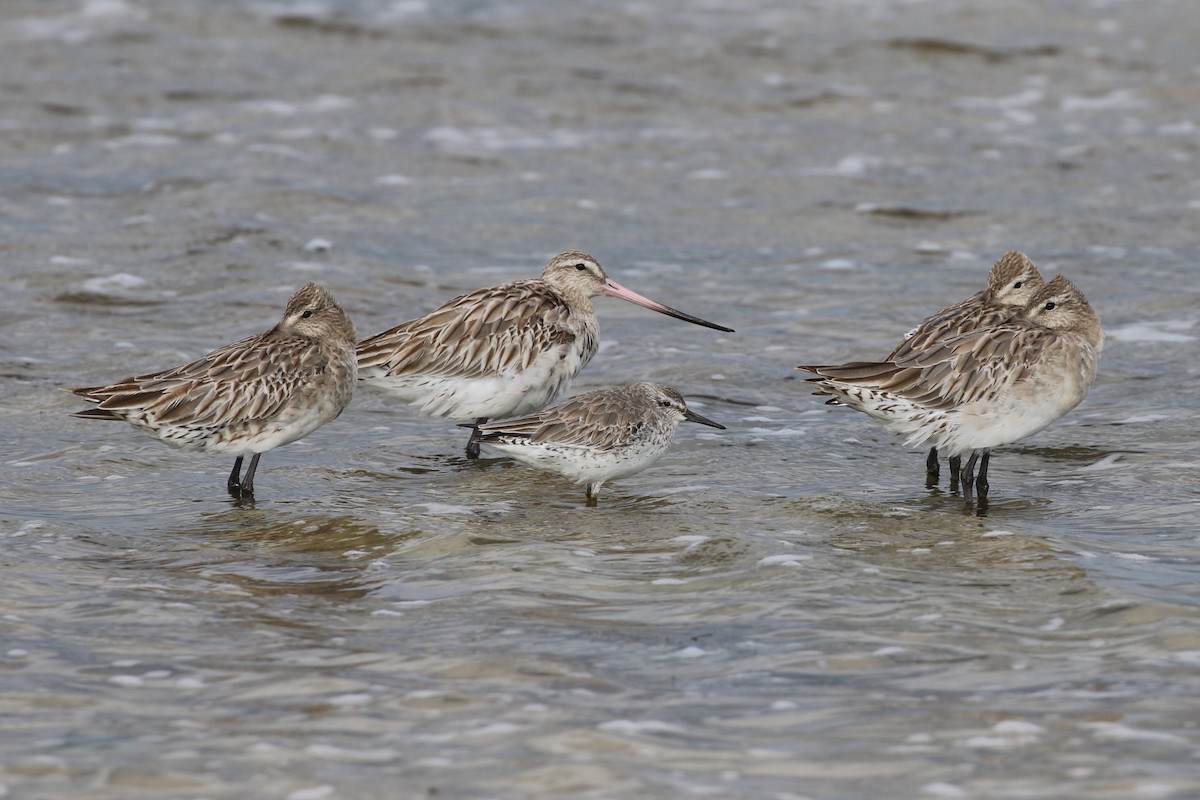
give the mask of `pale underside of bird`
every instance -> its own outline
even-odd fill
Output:
[[[636,474],[657,461],[669,447],[681,422],[689,421],[720,429],[724,426],[689,409],[683,397],[673,388],[659,384],[644,382],[581,394],[529,416],[479,426],[481,443],[528,465],[558,474],[585,486],[589,505],[593,505],[602,483]]]
[[[609,279],[595,258],[578,251],[567,251],[552,258],[539,278],[480,289],[455,298],[429,314],[371,336],[358,344],[359,377],[364,383],[401,400],[424,415],[474,423],[466,455],[478,457],[478,426],[491,419],[525,415],[547,406],[567,391],[573,378],[588,364],[599,348],[599,327],[591,298],[605,294],[688,322],[728,333],[730,329],[655,302]]]
[[[965,492],[970,491],[977,459],[983,458],[975,487],[983,497],[988,493],[987,468],[991,448],[1019,441],[1046,428],[1080,403],[1093,383],[1104,338],[1098,317],[1081,292],[1060,275],[1041,289],[1020,314],[1004,322],[951,337],[923,350],[889,361],[800,367],[821,377],[812,380],[841,403],[864,412],[914,445],[929,443],[950,456],[972,455],[962,477]]]
[[[910,331],[882,361],[897,361],[937,346],[942,342],[975,330],[995,326],[1019,314],[1045,284],[1037,266],[1023,253],[1013,250],[1003,254],[990,268],[987,287],[968,298],[931,315]],[[937,482],[940,472],[937,447],[931,447],[926,459],[927,480],[931,485]],[[958,483],[960,468],[960,456],[953,455],[949,458],[952,485]],[[828,402],[836,405],[839,401],[835,398]]]
[[[234,496],[252,498],[254,475],[262,453],[302,438],[338,416],[351,398],[356,383],[355,334],[353,323],[325,288],[311,282],[297,291],[289,301],[279,323],[267,331],[220,348],[180,367],[127,378],[115,384],[66,389],[98,405],[73,414],[86,419],[124,420],[162,442],[187,450],[236,455],[235,463],[226,485]],[[252,456],[244,478],[240,474],[245,456]]]

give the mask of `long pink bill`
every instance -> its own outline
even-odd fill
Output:
[[[688,322],[719,331],[733,333],[733,329],[715,324],[672,308],[652,300],[624,287],[609,278],[603,291],[604,295],[621,299],[642,307]]]

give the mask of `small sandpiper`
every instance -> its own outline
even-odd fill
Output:
[[[1019,441],[1049,426],[1080,403],[1094,382],[1104,337],[1099,318],[1080,290],[1060,275],[1039,290],[1020,314],[1002,323],[951,337],[893,361],[852,363],[835,366],[803,366],[799,368],[821,376],[811,380],[845,404],[870,415],[890,430],[907,436],[909,445],[928,442],[952,456],[972,453],[962,476],[964,492],[970,493],[976,461],[982,456],[975,487],[982,499],[988,494],[987,469],[991,448]]]
[[[529,416],[479,426],[480,442],[531,466],[556,473],[585,486],[588,505],[595,505],[598,491],[603,482],[632,475],[653,464],[668,448],[681,422],[689,421],[724,430],[724,426],[689,409],[680,393],[671,387],[655,383],[644,382],[581,394]]]
[[[237,455],[226,485],[234,497],[253,498],[253,478],[262,453],[302,438],[338,416],[350,400],[356,383],[355,330],[350,319],[325,288],[311,282],[297,291],[288,302],[281,321],[271,329],[216,350],[182,366],[160,372],[131,377],[112,385],[66,389],[99,405],[73,414],[86,419],[124,420],[161,441],[183,449]],[[240,477],[244,456],[253,456],[244,477]]]
[[[524,280],[477,290],[455,298],[426,316],[402,324],[361,341],[357,348],[360,380],[405,402],[424,415],[472,422],[467,458],[479,457],[479,427],[489,419],[528,415],[557,400],[598,351],[598,322],[591,299],[600,295],[615,297],[688,322],[727,333],[732,330],[658,303],[612,281],[594,258],[577,250],[557,254],[545,267],[540,279]]]

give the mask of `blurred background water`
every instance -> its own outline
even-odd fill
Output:
[[[1191,1],[741,0],[558,3],[551,0],[6,0],[0,8],[0,540],[0,796],[15,798],[895,798],[1192,798],[1200,796],[1200,568],[1197,563],[1200,150],[1200,6]],[[236,507],[223,492],[228,460],[177,452],[123,427],[71,419],[81,404],[58,389],[171,366],[274,324],[290,291],[310,279],[327,284],[368,336],[478,286],[536,275],[551,254],[570,247],[591,251],[620,283],[738,331],[726,336],[600,299],[603,348],[574,389],[650,379],[674,385],[727,432],[687,427],[658,466],[606,487],[598,508],[585,508],[582,489],[498,458],[463,461],[464,432],[363,391],[337,422],[263,458],[253,507]],[[995,454],[987,512],[924,480],[922,457],[856,414],[813,398],[793,364],[882,356],[920,318],[981,288],[990,262],[1014,247],[1078,283],[1100,313],[1109,336],[1097,384],[1082,406],[1050,430]]]

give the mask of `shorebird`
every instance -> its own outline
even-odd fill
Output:
[[[1045,283],[1036,265],[1023,253],[1013,250],[1003,254],[990,269],[987,288],[956,304],[928,317],[909,333],[884,360],[892,361],[929,348],[944,340],[975,330],[992,326],[1008,320],[1022,310]],[[940,472],[937,448],[932,446],[926,460],[926,468],[928,477],[936,482]],[[958,482],[961,464],[959,455],[950,458],[951,481]]]
[[[933,347],[948,339],[982,328],[991,327],[1006,321],[1020,313],[1045,283],[1036,265],[1023,253],[1013,250],[1003,254],[990,268],[987,287],[968,298],[925,318],[919,325],[908,332],[902,340],[883,360],[897,361]],[[929,481],[936,481],[940,472],[937,447],[931,447],[926,460],[926,470]],[[961,458],[953,455],[950,459],[951,481],[957,483],[960,472]],[[839,402],[836,398],[828,402],[835,404]]]
[[[66,390],[99,405],[73,414],[86,419],[124,420],[155,438],[182,449],[237,455],[226,486],[236,498],[253,498],[253,479],[262,453],[297,440],[337,417],[352,397],[356,379],[355,330],[348,316],[324,287],[309,282],[290,298],[280,322],[268,331],[220,348],[185,365],[164,371],[127,378],[113,385],[72,388]],[[252,456],[244,477],[240,476],[244,456]]]
[[[1099,318],[1080,290],[1060,275],[1041,288],[1019,315],[999,324],[951,337],[892,361],[851,363],[837,366],[803,366],[799,368],[821,376],[812,380],[837,398],[839,402],[868,414],[892,431],[907,436],[909,444],[931,443],[953,456],[972,453],[962,476],[964,492],[970,493],[976,463],[982,456],[975,486],[981,498],[988,492],[987,472],[991,448],[1018,441],[1044,429],[1079,404],[1094,381],[1104,338]]]
[[[585,486],[588,505],[594,505],[599,488],[606,481],[632,475],[651,465],[667,450],[681,421],[689,421],[724,430],[724,426],[690,410],[679,392],[665,385],[644,382],[581,394],[529,416],[478,426],[480,441],[528,465],[556,473]]]
[[[360,342],[357,349],[360,380],[405,402],[425,415],[472,422],[466,457],[479,457],[479,426],[490,420],[533,413],[558,399],[598,350],[598,323],[591,299],[600,295],[614,297],[695,324],[725,332],[734,331],[650,300],[610,279],[595,259],[580,251],[566,251],[550,260],[539,279],[524,280],[481,289],[452,299],[426,316],[398,325]]]

